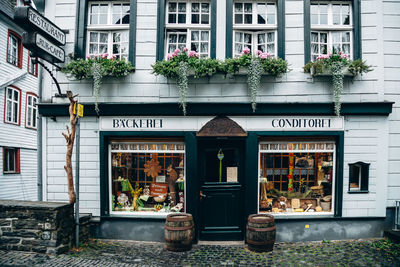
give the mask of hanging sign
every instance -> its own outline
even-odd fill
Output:
[[[15,13],[14,18],[17,23],[23,28],[29,32],[37,31],[41,33],[47,37],[53,42],[54,42],[58,45],[65,45],[66,41],[66,34],[58,27],[48,19],[40,14],[40,13],[31,7],[27,6],[20,7],[15,7]]]
[[[64,50],[53,43],[39,33],[33,32],[35,33],[29,33],[23,32],[23,45],[32,52],[33,52],[35,56],[39,57],[51,63],[63,63],[65,60],[65,54]]]

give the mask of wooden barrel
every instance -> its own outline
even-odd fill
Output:
[[[191,214],[181,213],[174,213],[167,215],[166,222],[164,228],[166,244],[166,249],[172,251],[187,251],[191,249],[194,236],[194,225],[193,218]]]
[[[248,223],[246,229],[246,239],[248,247],[251,251],[260,252],[265,252],[272,251],[274,246],[276,231],[276,227],[274,222],[274,218],[272,215],[264,214],[253,214],[248,217]]]

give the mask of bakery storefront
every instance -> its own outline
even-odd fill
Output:
[[[294,219],[303,220],[339,218],[342,210],[344,123],[343,117],[325,116],[188,116],[145,117],[141,116],[104,116],[99,119],[101,191],[101,222],[97,230],[100,237],[146,240],[163,240],[163,225],[166,215],[171,212],[187,212],[194,215],[197,240],[244,240],[247,215],[259,212],[273,214],[278,221]]]

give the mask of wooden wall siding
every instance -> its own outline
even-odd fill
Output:
[[[20,149],[20,156],[21,164],[20,166],[21,170],[20,174],[3,174],[3,171],[0,172],[0,199],[7,199],[24,200],[37,201],[37,176],[36,169],[37,159],[36,150],[30,149]],[[3,159],[3,149],[0,149],[0,158]]]
[[[400,199],[400,97],[399,89],[400,52],[400,2],[390,0],[361,0],[361,8],[362,58],[374,67],[374,71],[356,78],[355,81],[346,80],[342,100],[347,102],[396,101],[387,126],[389,133],[381,137],[387,140],[373,140],[378,137],[354,137],[346,132],[349,138],[346,144],[346,152],[350,148],[356,147],[360,154],[349,153],[349,159],[362,158],[362,150],[369,150],[370,140],[374,145],[388,143],[387,162],[380,165],[381,172],[378,180],[388,182],[388,187],[378,189],[376,181],[372,180],[375,184],[370,184],[370,195],[345,195],[346,205],[355,205],[357,201],[351,204],[349,199],[367,198],[372,201],[360,201],[367,206],[375,200],[373,191],[387,190],[387,206],[393,205],[393,200]],[[155,63],[157,24],[157,0],[138,0],[137,14],[136,72],[122,79],[104,79],[101,91],[100,101],[115,102],[178,102],[178,91],[175,83],[160,76],[154,76],[151,72],[151,64]],[[279,79],[265,77],[258,98],[259,102],[332,102],[333,98],[329,79],[317,79],[311,80],[309,75],[302,72],[304,61],[303,0],[286,0],[286,58],[290,65],[291,72]],[[225,79],[221,76],[191,81],[188,96],[188,102],[250,102],[245,76]],[[63,29],[69,30],[65,49],[67,55],[73,52],[75,29],[75,0],[58,0],[54,1],[46,1],[46,15]],[[79,93],[81,102],[93,102],[92,82],[88,80],[82,81],[71,81],[58,71],[57,76],[63,91],[68,90]],[[217,58],[223,58],[225,54],[225,23],[221,12],[225,12],[225,1],[218,1],[217,30]],[[45,90],[44,101],[62,102],[66,100],[53,98],[57,88],[52,84],[52,90]],[[49,88],[52,82],[46,74],[44,80],[44,87]],[[371,214],[375,208],[362,208],[361,214]],[[371,174],[377,179],[377,167],[371,164]],[[368,134],[368,131],[355,131],[361,134]],[[344,176],[348,176],[347,161]],[[353,211],[359,207],[345,207]],[[344,183],[345,193],[348,187]],[[51,198],[56,199],[53,192]],[[49,142],[64,142],[54,140]],[[381,214],[381,210],[374,214]]]
[[[105,79],[102,86],[100,101],[129,102],[176,102],[178,98],[178,91],[176,85],[173,81],[168,81],[162,77],[151,74],[151,65],[156,61],[157,7],[157,0],[138,0],[137,15],[136,72],[123,79]],[[333,102],[329,79],[315,79],[313,83],[309,75],[301,72],[304,65],[303,30],[303,1],[295,0],[287,0],[286,5],[286,57],[290,65],[291,72],[277,80],[268,77],[263,79],[263,87],[260,91],[259,102]],[[191,81],[188,96],[188,102],[202,102],[206,101],[221,102],[249,102],[250,100],[245,77],[238,77],[231,79],[223,79],[223,75]],[[378,72],[374,71],[356,79],[352,84],[351,80],[346,80],[343,100],[350,102],[383,100]],[[66,54],[72,53],[75,23],[75,1],[46,1],[46,15],[52,19],[63,29],[68,29],[66,50]],[[80,100],[84,102],[93,102],[92,85],[91,80],[81,81],[73,81],[66,79],[62,73],[56,73],[63,90],[69,89],[80,93]],[[363,57],[376,68],[383,67],[378,65],[376,40],[370,40],[368,36],[372,22],[366,22],[363,28]],[[225,53],[221,49],[225,42],[224,25],[217,25],[217,58],[223,58]],[[377,21],[377,16],[364,8],[362,12],[362,21]],[[224,17],[223,1],[218,1],[218,17]],[[48,91],[45,98],[49,101],[56,91],[53,85],[52,92]],[[363,5],[372,2],[363,0]],[[63,101],[58,98],[53,101]]]
[[[383,21],[383,46],[385,67],[384,72],[385,79],[384,83],[385,93],[385,98],[391,101],[395,101],[393,108],[393,112],[389,117],[389,151],[388,174],[388,185],[387,206],[394,206],[394,200],[400,200],[400,89],[400,75],[399,77],[400,69],[400,2],[396,1],[383,1],[383,7],[382,7],[384,16]]]
[[[37,94],[37,84],[38,80],[35,76],[28,74],[24,78],[13,84],[20,89],[22,94],[21,99],[21,107],[20,126],[4,123],[4,111],[5,88],[0,88],[0,146],[9,146],[23,148],[36,149],[37,140],[36,139],[37,131],[35,130],[25,128],[26,96],[27,91]],[[9,24],[0,17],[0,74],[1,80],[10,75],[20,72],[27,72],[28,60],[28,50],[23,49],[23,56],[22,69],[19,68],[6,62],[7,36],[8,29],[12,29],[20,34],[22,32],[16,29],[13,25]]]
[[[380,175],[387,172],[387,154],[388,150],[387,145],[388,123],[386,118],[377,116],[373,117],[352,116],[346,118],[345,126],[344,151],[343,200],[343,217],[374,216],[385,216],[386,212],[385,208],[386,204],[385,198],[386,194],[386,175]],[[359,161],[370,163],[369,180],[369,193],[363,194],[347,194],[349,185],[349,163],[353,163]]]
[[[98,119],[93,117],[84,117],[81,121],[80,174],[80,212],[85,213],[91,213],[95,216],[100,216],[100,189],[99,156],[98,121]],[[65,125],[69,124],[68,119],[59,117],[56,123],[49,118],[45,118],[47,127],[46,129],[47,137],[44,148],[47,152],[47,165],[45,166],[47,175],[47,181],[45,181],[47,189],[46,201],[68,201],[68,193],[66,173],[64,169],[66,148],[64,137],[60,134],[65,130]],[[75,166],[75,147],[71,163]]]

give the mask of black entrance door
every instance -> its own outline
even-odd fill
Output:
[[[199,219],[200,239],[205,240],[243,240],[244,236],[244,185],[244,140],[234,139],[221,139],[213,138],[213,140],[208,139],[199,139],[198,156],[198,166],[200,182],[200,210]]]

